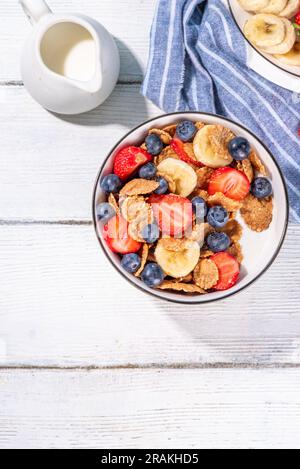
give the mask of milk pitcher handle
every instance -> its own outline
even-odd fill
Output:
[[[42,16],[52,13],[52,11],[44,0],[19,0],[19,2],[23,8],[32,25],[40,20]]]

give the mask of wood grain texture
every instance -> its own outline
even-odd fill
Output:
[[[299,434],[300,430],[300,370],[249,370],[245,371],[225,370],[146,370],[142,371],[120,371],[62,372],[1,371],[0,376],[0,448],[176,448],[224,448],[245,449],[254,448],[281,449],[300,448]]]
[[[79,116],[61,118],[46,111],[34,102],[23,87],[0,87],[0,124],[2,140],[0,151],[0,185],[1,189],[0,208],[0,219],[69,220],[91,220],[91,203],[93,187],[102,162],[111,149],[128,130],[155,115],[162,113],[141,96],[139,85],[119,85],[109,99],[99,108],[89,113]]]
[[[0,288],[0,357],[2,366],[28,365],[43,366],[209,366],[218,364],[251,365],[300,364],[300,324],[299,261],[300,227],[291,226],[287,240],[278,260],[264,277],[249,289],[230,299],[209,305],[187,307],[160,301],[137,290],[126,282],[109,264],[98,245],[92,226],[35,225],[21,226],[0,226],[1,277]]]
[[[141,81],[146,65],[148,56],[148,46],[151,24],[156,0],[119,0],[115,2],[108,0],[63,0],[49,0],[48,2],[54,12],[59,14],[74,12],[82,13],[93,17],[102,23],[116,39],[121,54],[121,68],[120,81]],[[31,31],[31,27],[17,0],[1,0],[0,5],[0,82],[11,82],[21,79],[19,67],[19,60],[24,42]]]
[[[204,369],[216,367],[298,367],[300,363],[300,295],[299,290],[300,226],[290,226],[287,240],[277,262],[258,283],[234,298],[211,305],[186,307],[160,302],[129,286],[112,268],[100,250],[91,225],[91,200],[93,184],[100,165],[109,150],[130,128],[161,112],[141,97],[139,90],[147,60],[150,26],[156,0],[63,0],[48,0],[56,13],[76,11],[93,16],[105,25],[116,38],[121,56],[121,72],[118,86],[108,101],[90,114],[67,118],[58,117],[43,110],[29,97],[20,80],[19,59],[23,43],[31,28],[17,1],[0,0],[0,122],[1,134],[0,161],[0,257],[1,271],[0,294],[0,448],[286,448],[299,448],[300,412],[300,369],[284,369],[270,370]],[[53,367],[53,370],[19,370],[23,367]],[[60,370],[64,367],[80,367],[76,371]]]

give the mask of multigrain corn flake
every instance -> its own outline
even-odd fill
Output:
[[[254,170],[250,160],[249,159],[245,159],[245,160],[237,162],[237,169],[242,172],[246,175],[250,183],[253,181],[254,177]]]
[[[121,196],[125,195],[128,196],[144,195],[149,194],[153,192],[159,187],[159,183],[157,181],[142,179],[134,179],[126,184],[121,190],[120,193]]]
[[[194,280],[197,286],[205,290],[208,290],[214,287],[217,283],[219,279],[219,272],[217,267],[215,263],[209,259],[201,259],[194,271]]]
[[[265,166],[258,155],[256,151],[252,151],[249,156],[249,159],[254,169],[257,173],[259,173],[264,176],[267,176],[267,170]]]
[[[206,291],[203,289],[194,284],[183,283],[181,282],[168,281],[164,281],[158,288],[162,290],[170,290],[179,291],[187,293],[191,293],[206,294]]]
[[[244,201],[241,210],[241,214],[245,222],[253,231],[260,232],[264,231],[268,229],[272,221],[273,215],[273,202],[272,198],[263,199],[259,199],[255,198],[252,194],[249,194]]]
[[[148,257],[149,255],[149,251],[150,247],[145,243],[144,243],[142,248],[141,257],[141,265],[140,269],[135,273],[136,278],[137,276],[138,278],[143,271],[147,262]]]

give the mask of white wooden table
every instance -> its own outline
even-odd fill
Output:
[[[233,448],[300,448],[300,226],[291,225],[282,251],[276,263],[258,283],[239,295],[225,301],[210,305],[185,307],[161,302],[145,295],[127,284],[110,266],[100,250],[93,231],[91,216],[92,189],[98,168],[109,149],[128,129],[160,111],[140,96],[139,90],[147,58],[149,32],[155,0],[51,0],[51,7],[57,11],[80,11],[99,19],[116,36],[121,53],[122,69],[119,83],[113,95],[100,109],[81,117],[58,118],[39,107],[29,96],[23,86],[19,71],[19,57],[22,44],[30,27],[16,0],[0,0],[0,253],[0,448],[116,448]]]

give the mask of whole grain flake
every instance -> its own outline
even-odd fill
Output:
[[[150,247],[145,243],[144,243],[142,248],[141,259],[141,266],[140,268],[135,274],[136,277],[139,277],[143,271],[148,259],[149,253],[149,251]]]
[[[182,291],[186,293],[191,293],[206,294],[206,291],[196,285],[192,284],[179,282],[171,281],[164,281],[158,288],[162,290],[167,290]]]
[[[249,159],[252,165],[257,172],[264,176],[267,176],[267,170],[265,166],[258,155],[256,151],[251,151],[250,156],[249,154]]]
[[[237,259],[236,260],[239,262],[240,265],[243,261],[244,257],[242,252],[242,248],[239,242],[235,242],[228,248],[227,252]]]
[[[159,136],[164,144],[167,145],[169,145],[172,139],[172,137],[167,131],[160,129],[151,129],[149,132],[149,134],[154,134]]]
[[[243,229],[241,225],[237,220],[233,219],[234,220],[229,220],[227,224],[221,229],[219,231],[225,232],[231,239],[232,242],[236,242],[240,240],[242,236],[243,232]]]
[[[124,198],[120,204],[122,216],[129,222],[131,222],[137,219],[143,218],[147,217],[150,211],[152,211],[151,205],[147,203],[143,197],[139,196],[133,196]]]
[[[157,181],[142,179],[133,179],[133,180],[129,182],[121,189],[120,194],[122,196],[124,195],[128,196],[145,195],[153,192],[159,187],[159,183]]]
[[[209,259],[201,259],[194,271],[194,280],[197,286],[205,290],[208,290],[214,287],[217,283],[219,279],[219,274],[218,269],[215,263]]]
[[[267,230],[272,222],[273,216],[273,203],[272,198],[264,199],[259,199],[255,198],[252,194],[249,194],[244,201],[243,205],[241,209],[241,214],[246,224],[253,230],[257,232],[261,232]]]
[[[108,201],[110,204],[114,209],[116,213],[119,213],[120,211],[119,206],[115,197],[113,194],[110,194],[108,200]]]
[[[237,162],[237,169],[242,172],[246,175],[250,183],[253,181],[254,177],[254,171],[250,160],[248,159],[247,159]]]
[[[160,241],[161,246],[165,249],[169,251],[178,252],[182,251],[186,249],[188,244],[186,239],[179,239],[171,237],[167,237],[169,238],[162,238]]]
[[[172,158],[179,160],[180,158],[172,148],[171,146],[167,146],[161,153],[161,154],[156,157],[154,161],[155,165],[158,166],[161,162],[165,160],[165,159]]]
[[[163,130],[173,137],[174,137],[175,133],[176,133],[177,125],[178,124],[173,124],[163,128]]]
[[[225,196],[222,192],[218,192],[213,195],[212,195],[207,198],[207,202],[209,206],[221,205],[225,208],[230,212],[233,212],[238,210],[243,206],[242,202],[237,201]]]
[[[196,172],[198,180],[197,188],[200,189],[207,190],[209,181],[211,176],[213,172],[213,169],[207,167],[203,167],[196,170]]]

